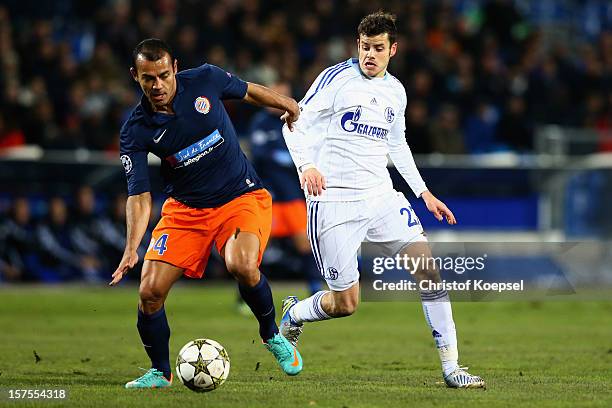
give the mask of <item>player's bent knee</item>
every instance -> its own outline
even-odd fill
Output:
[[[255,286],[259,282],[260,276],[257,261],[258,260],[246,258],[236,259],[232,261],[228,260],[226,262],[226,266],[229,272],[242,284],[248,286]]]
[[[141,285],[139,291],[139,295],[141,303],[145,308],[158,306],[161,307],[165,300],[165,293],[160,289],[152,286],[146,285]]]
[[[258,271],[257,262],[255,259],[241,258],[243,259],[227,260],[226,262],[226,266],[229,272],[234,275],[238,276],[242,276],[252,274]]]

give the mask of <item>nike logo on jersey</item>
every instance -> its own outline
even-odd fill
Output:
[[[153,139],[154,143],[158,144],[160,140],[161,140],[165,133],[166,133],[167,129],[164,129],[162,133],[156,138]]]

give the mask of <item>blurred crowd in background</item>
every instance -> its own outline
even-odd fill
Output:
[[[297,1],[231,0],[218,1],[174,0],[110,0],[37,2],[18,0],[7,0],[0,8],[0,147],[31,144],[51,149],[81,148],[116,151],[119,127],[141,95],[129,74],[132,48],[142,39],[153,36],[169,41],[182,68],[189,68],[207,62],[221,66],[246,80],[268,84],[279,78],[291,82],[295,98],[300,98],[321,69],[356,54],[356,28],[361,16],[381,8],[398,14],[399,50],[391,65],[391,72],[404,83],[409,100],[406,116],[408,141],[415,153],[470,153],[533,150],[535,126],[546,123],[609,130],[612,125],[612,3],[605,0],[540,0],[368,1],[332,0]],[[227,105],[238,129],[242,133],[255,109],[240,104]],[[602,143],[601,150],[611,148]]]
[[[0,217],[0,281],[44,282],[49,283],[80,280],[93,283],[105,280],[110,281],[110,275],[121,259],[126,240],[125,202],[127,197],[121,194],[114,197],[107,203],[103,203],[96,199],[94,192],[89,186],[82,186],[76,190],[73,197],[56,196],[37,199],[18,197],[7,203],[2,201],[3,205],[7,206],[6,217]],[[150,240],[150,229],[143,240],[143,245],[138,251],[141,259]],[[157,219],[157,211],[153,213],[152,226]],[[102,204],[105,210],[99,209]]]

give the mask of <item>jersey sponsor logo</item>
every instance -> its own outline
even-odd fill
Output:
[[[174,168],[185,167],[196,162],[205,157],[225,141],[218,130],[215,130],[214,132],[197,142],[173,155],[166,157],[165,160]]]
[[[158,136],[153,139],[154,143],[159,143],[159,142],[162,138],[166,132],[167,130],[168,129],[164,129]]]
[[[127,155],[121,155],[120,158],[122,164],[124,168],[126,174],[130,173],[133,167],[132,162],[129,156]]]
[[[359,119],[361,118],[362,111],[362,107],[358,106],[354,112],[348,112],[343,115],[341,119],[341,126],[345,131],[350,132],[354,132],[361,135],[370,136],[378,139],[382,139],[387,140],[388,130],[379,127],[373,126],[363,123],[359,123]]]
[[[385,110],[385,119],[388,121],[386,122],[392,123],[395,117],[394,109],[391,107],[387,107]]]
[[[372,98],[370,102],[370,104],[375,105],[377,106],[378,104],[377,100],[375,99],[377,98]]]
[[[210,104],[209,99],[203,96],[199,96],[201,97],[196,98],[194,102],[194,106],[196,111],[203,114],[207,114],[210,110],[211,105]]]

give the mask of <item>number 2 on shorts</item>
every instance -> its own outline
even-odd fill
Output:
[[[416,216],[413,220],[413,214],[412,209],[409,205],[409,207],[405,207],[400,209],[400,215],[403,215],[405,211],[407,214],[407,225],[408,227],[412,227],[419,224],[420,223],[418,219]]]

